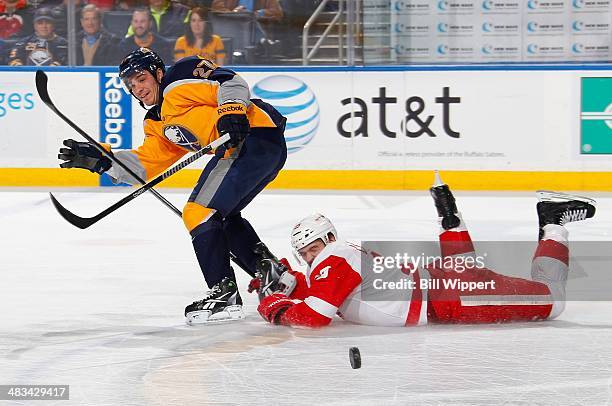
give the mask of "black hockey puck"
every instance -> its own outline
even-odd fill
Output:
[[[349,350],[349,358],[351,366],[353,369],[357,369],[361,367],[361,357],[359,349],[356,347],[351,347]]]

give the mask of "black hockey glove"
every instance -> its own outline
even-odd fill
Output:
[[[87,142],[78,142],[71,139],[63,140],[63,145],[69,148],[60,148],[58,158],[66,162],[59,163],[61,168],[79,168],[86,169],[94,173],[102,174],[112,167],[112,162],[109,158],[105,156],[92,145]]]
[[[249,122],[246,114],[247,110],[246,106],[240,103],[227,103],[217,107],[218,120],[217,123],[217,129],[220,135],[227,133],[229,133],[231,139],[225,144],[229,147],[237,147],[246,137],[249,134],[250,128]]]

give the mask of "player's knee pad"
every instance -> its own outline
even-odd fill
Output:
[[[183,209],[183,213],[182,217],[185,225],[188,231],[191,232],[199,225],[205,222],[218,212],[214,209],[206,207],[194,202],[188,202]]]

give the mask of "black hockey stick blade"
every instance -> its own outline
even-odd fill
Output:
[[[52,193],[49,193],[52,202],[55,208],[62,217],[67,221],[73,225],[81,229],[87,228],[93,224],[97,221],[95,218],[86,218],[80,217],[74,214],[61,205],[58,200],[54,197]]]
[[[37,91],[42,101],[57,115],[78,133],[82,136],[104,155],[120,166],[135,179],[142,184],[146,182],[136,174],[122,162],[103,148],[99,143],[61,112],[55,105],[51,99],[48,90],[48,77],[45,72],[37,69],[35,79]],[[182,216],[181,211],[177,208],[154,189],[149,189],[149,191],[165,205],[181,218]]]
[[[198,151],[186,159],[180,162],[155,178],[145,184],[98,214],[90,218],[86,218],[78,216],[69,211],[64,207],[50,193],[53,204],[60,214],[69,222],[79,228],[83,229],[87,228],[129,202],[152,188],[167,178],[171,176],[201,157],[230,140],[229,133],[224,135]]]

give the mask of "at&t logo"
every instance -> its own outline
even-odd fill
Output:
[[[265,78],[256,84],[252,90],[254,96],[261,99],[275,107],[281,114],[287,118],[285,137],[289,154],[295,152],[303,148],[315,137],[320,121],[320,112],[318,103],[314,94],[306,84],[297,78],[285,75],[276,75]]]

